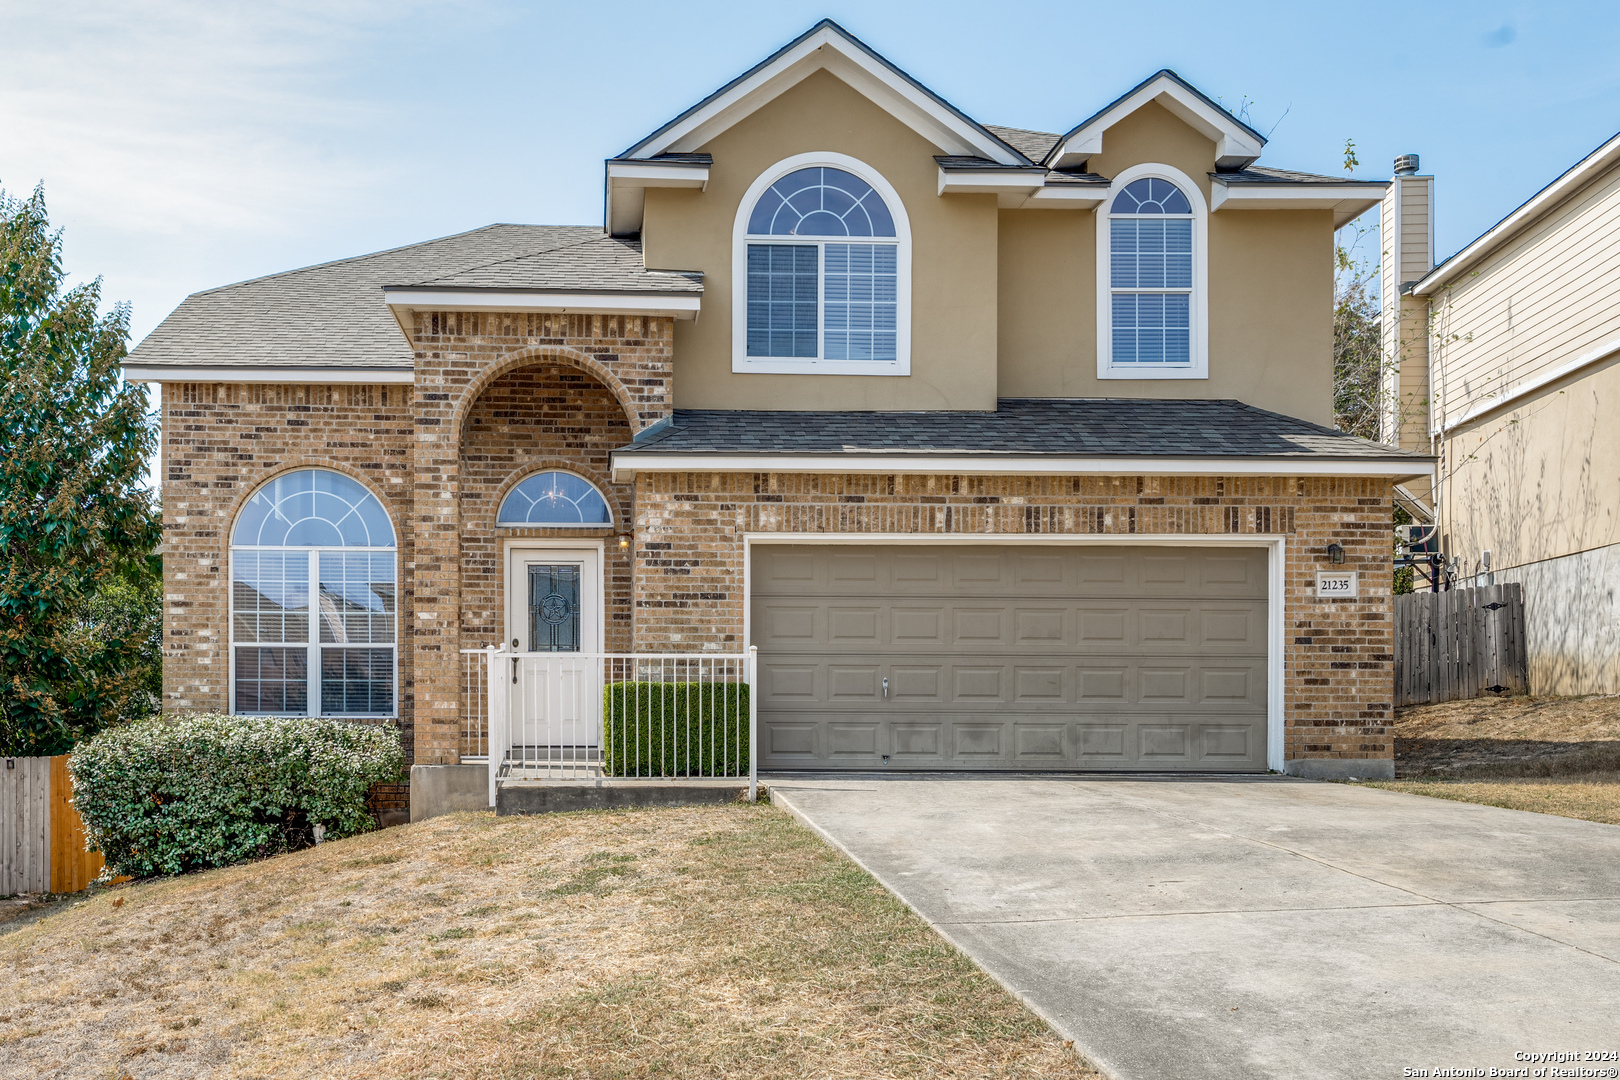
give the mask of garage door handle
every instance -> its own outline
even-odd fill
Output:
[[[889,696],[889,681],[888,677],[882,677],[882,684],[883,696],[886,700]]]

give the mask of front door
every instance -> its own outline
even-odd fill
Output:
[[[507,641],[512,650],[522,655],[514,663],[510,732],[513,760],[540,766],[595,761],[600,744],[601,591],[600,552],[589,549],[528,548],[513,546],[508,556]]]

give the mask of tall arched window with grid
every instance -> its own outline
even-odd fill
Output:
[[[356,480],[335,471],[308,468],[275,477],[256,491],[236,518],[231,545],[231,626],[232,711],[241,714],[315,715],[389,717],[397,712],[397,542],[390,519],[376,496]]]

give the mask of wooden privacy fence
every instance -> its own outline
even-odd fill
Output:
[[[1527,656],[1522,586],[1516,583],[1472,588],[1459,588],[1440,593],[1420,592],[1395,596],[1394,705],[1399,706],[1473,698],[1487,692],[1527,692]]]
[[[0,897],[21,893],[65,893],[83,890],[100,875],[104,862],[99,852],[87,852],[85,826],[72,801],[72,785],[65,755],[53,757],[19,757],[0,760]]]

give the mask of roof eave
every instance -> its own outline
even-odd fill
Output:
[[[611,290],[536,288],[489,288],[442,286],[383,286],[384,300],[405,329],[404,312],[427,310],[494,310],[516,312],[579,314],[625,314],[669,317],[681,320],[696,320],[701,309],[702,290]]]
[[[995,454],[927,451],[867,453],[758,453],[742,454],[660,451],[654,447],[629,447],[614,451],[611,457],[614,482],[627,482],[639,472],[734,472],[1055,475],[1195,475],[1336,476],[1389,478],[1396,482],[1431,476],[1434,458],[1415,455],[1387,455],[1363,458],[1305,454],[1294,456],[1203,456],[1187,455],[1091,456],[1048,454]]]
[[[1041,163],[1055,169],[1077,165],[1102,152],[1103,135],[1106,130],[1150,101],[1156,101],[1216,143],[1217,167],[1230,170],[1245,167],[1258,159],[1267,139],[1170,69],[1161,69],[1062,136]]]
[[[1620,134],[1616,134],[1518,207],[1489,230],[1439,265],[1412,287],[1412,295],[1427,296],[1445,285],[1522,232],[1545,214],[1608,168],[1620,161]]]

